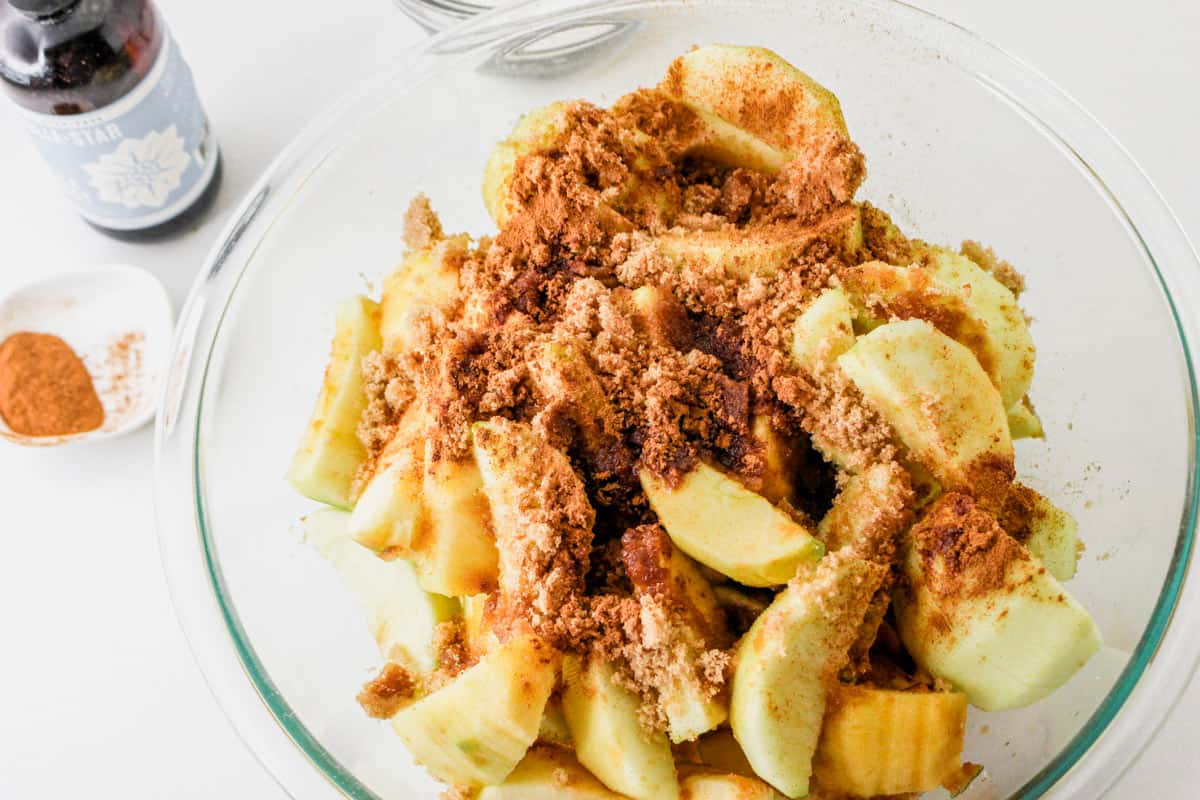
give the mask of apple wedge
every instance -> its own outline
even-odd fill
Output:
[[[871,687],[845,686],[838,689],[825,718],[815,762],[815,771],[822,786],[855,796],[868,797],[917,793],[934,790],[961,770],[967,711],[967,697],[959,692],[895,691]]]
[[[421,342],[412,322],[419,314],[448,314],[456,301],[459,284],[459,268],[467,256],[470,240],[465,234],[438,240],[428,247],[409,252],[398,267],[385,279],[382,292],[380,330],[383,349],[389,353],[403,353],[411,350]]]
[[[844,290],[837,286],[825,290],[813,300],[797,318],[793,326],[792,357],[798,365],[811,374],[818,375],[836,365],[836,359],[854,345],[855,335],[853,327],[854,309],[850,299]]]
[[[507,138],[495,145],[485,166],[483,184],[483,196],[485,205],[494,222],[501,228],[515,215],[518,205],[511,193],[511,182],[518,159],[523,155],[553,147],[565,133],[568,124],[567,117],[568,102],[556,102],[529,112],[522,117]]]
[[[871,405],[883,416],[912,455],[932,472],[945,487],[969,486],[980,465],[1012,466],[1013,450],[1005,410],[997,391],[971,351],[925,321],[915,319],[885,324],[858,339],[853,347],[837,359],[838,364]]]
[[[874,464],[862,472],[848,477],[832,506],[818,525],[818,534],[830,552],[848,546],[864,557],[871,557],[879,547],[883,548],[879,554],[886,558],[899,536],[912,522],[911,508],[913,501],[912,482],[906,470],[893,463]]]
[[[1100,633],[1090,615],[1028,550],[1002,530],[997,522],[967,495],[952,493],[940,497],[911,531],[911,542],[903,562],[904,580],[898,583],[894,598],[898,630],[906,647],[920,665],[966,694],[972,705],[988,711],[1026,706],[1050,694],[1079,670],[1101,645]]]
[[[478,794],[478,800],[622,800],[622,796],[612,792],[583,767],[569,751],[555,747],[539,745],[529,750],[525,757],[502,784],[486,787]]]
[[[302,494],[316,501],[347,509],[354,505],[353,488],[356,475],[367,454],[357,435],[359,421],[367,402],[361,374],[362,357],[380,348],[379,305],[364,297],[355,295],[338,306],[333,342],[321,389],[307,429],[287,471],[287,480]]]
[[[751,420],[751,437],[763,449],[764,465],[761,476],[761,495],[773,504],[793,501],[796,488],[796,478],[800,464],[800,457],[796,440],[776,429],[772,424],[769,415],[757,414]]]
[[[394,715],[390,722],[417,762],[426,768],[435,778],[449,784],[475,788],[503,783],[536,739],[544,709],[559,676],[560,655],[531,635],[520,635],[504,643],[446,685]]]
[[[498,585],[498,554],[492,529],[489,505],[482,489],[482,475],[472,455],[455,460],[439,454],[434,439],[428,439],[424,447],[422,485],[426,524],[414,533],[411,545],[414,561],[423,586],[428,590],[449,596],[471,596],[493,591]]]
[[[1045,433],[1042,421],[1034,409],[1027,395],[1006,410],[1011,435],[1014,440],[1026,438],[1044,438]]]
[[[593,657],[585,663],[579,656],[567,655],[563,664],[564,689],[562,697],[563,711],[574,742],[578,760],[609,788],[636,800],[676,800],[680,795],[671,748],[665,734],[648,734],[642,727],[639,718],[641,702],[636,696],[616,683],[612,667],[601,659]]]
[[[538,436],[529,424],[497,417],[472,425],[474,451],[482,479],[482,489],[490,504],[499,556],[499,587],[502,599],[528,601],[533,612],[540,615],[554,615],[559,609],[546,606],[553,595],[538,584],[551,573],[581,582],[589,556],[594,514],[582,482],[566,455]],[[554,507],[546,508],[547,491],[554,495]]]
[[[757,775],[788,797],[806,796],[826,705],[827,686],[843,665],[871,600],[887,573],[887,568],[838,552],[825,557],[809,574],[801,576],[780,593],[743,638],[736,652],[730,718],[732,730]]]
[[[818,561],[824,553],[824,546],[794,518],[712,466],[700,462],[673,487],[645,469],[640,474],[641,483],[653,509],[674,543],[685,553],[701,563],[745,585],[761,587],[785,584],[794,576],[799,565]]]
[[[304,518],[305,539],[332,565],[345,585],[350,589],[367,615],[369,626],[385,661],[398,663],[417,673],[429,673],[437,667],[438,657],[434,645],[436,626],[459,617],[460,610],[457,601],[426,592],[420,586],[413,568],[403,560],[384,561],[354,541],[347,533],[348,513],[333,509],[321,509]]]
[[[658,89],[706,118],[723,120],[737,134],[725,137],[726,145],[716,145],[727,153],[747,150],[746,137],[753,137],[755,152],[766,152],[759,143],[794,158],[800,153],[814,159],[827,152],[837,143],[850,140],[840,105],[835,95],[772,51],[765,48],[727,45],[710,45],[694,49],[673,61]],[[747,162],[744,166],[770,167],[770,163]]]
[[[654,237],[650,242],[656,254],[675,270],[691,269],[705,273],[719,273],[730,278],[746,281],[755,276],[772,277],[784,272],[814,248],[830,248],[847,255],[857,253],[862,244],[862,231],[858,208],[853,205],[844,205],[833,209],[808,227],[797,227],[792,224],[765,224],[740,227],[735,230],[689,230],[685,232],[669,232]]]
[[[422,499],[422,469],[424,442],[420,434],[423,429],[416,418],[420,412],[414,403],[406,413],[396,433],[380,455],[375,471],[363,490],[348,521],[349,536],[361,545],[387,558],[411,558],[413,542],[417,534],[426,524],[426,514]]]
[[[696,770],[688,769],[680,780],[681,800],[784,800],[771,786],[756,778],[735,774],[724,774],[700,769]]]
[[[1079,535],[1078,524],[1070,514],[1059,508],[1047,497],[1023,484],[1015,483],[1011,488],[1001,520],[1002,526],[1035,556],[1058,581],[1065,581],[1074,577],[1079,556],[1083,548]]]
[[[926,246],[920,252],[920,265],[905,267],[874,261],[841,272],[843,286],[857,304],[856,318],[868,327],[891,318],[924,318],[971,350],[1000,393],[1005,408],[1012,408],[1024,398],[1032,381],[1036,352],[1026,319],[1011,291],[968,258],[943,248]]]

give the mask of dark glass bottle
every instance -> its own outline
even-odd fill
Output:
[[[0,83],[20,108],[30,134],[85,220],[107,232],[129,238],[146,238],[167,234],[190,223],[210,205],[220,181],[220,157],[188,68],[151,0],[0,0]]]

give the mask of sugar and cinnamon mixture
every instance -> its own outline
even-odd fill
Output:
[[[653,578],[672,547],[640,489],[639,469],[675,481],[701,458],[720,465],[756,491],[765,491],[765,442],[753,430],[761,419],[785,441],[798,481],[782,505],[812,524],[823,516],[838,485],[836,473],[813,449],[836,448],[850,470],[898,462],[892,431],[836,370],[818,377],[800,370],[789,355],[791,326],[809,301],[851,267],[873,260],[912,264],[912,245],[879,210],[852,200],[865,175],[864,157],[849,138],[833,138],[772,173],[723,166],[694,156],[697,118],[658,90],[641,90],[604,109],[580,101],[564,105],[565,131],[555,146],[517,158],[501,230],[462,253],[454,301],[434,309],[414,310],[408,347],[368,357],[364,366],[369,402],[359,434],[374,458],[411,404],[420,402],[432,421],[428,436],[439,459],[468,457],[472,423],[497,416],[530,424],[540,437],[570,458],[570,475],[538,478],[546,516],[529,536],[541,537],[518,575],[505,575],[488,608],[497,630],[527,624],[563,651],[599,654],[617,664],[622,679],[644,697],[646,724],[660,728],[666,723],[657,695],[664,683],[679,678],[697,681],[713,696],[725,690],[733,643],[748,623],[743,610],[713,620],[689,606],[686,593]],[[879,523],[867,557],[890,567],[897,537],[913,505],[904,470],[895,513]],[[427,199],[418,197],[405,218],[405,240],[412,249],[434,246],[446,236]],[[963,249],[1016,291],[1021,277],[990,252],[970,242]],[[410,689],[404,676],[392,675],[378,687],[379,714],[387,711],[389,698]],[[871,634],[855,646],[864,659],[888,607],[885,593],[873,606]],[[547,370],[549,357],[571,366]],[[727,253],[724,260],[709,257],[713,247]]]

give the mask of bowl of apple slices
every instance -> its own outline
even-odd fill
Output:
[[[1200,290],[1195,253],[1152,187],[1105,132],[1050,83],[969,34],[900,4],[748,1],[567,3],[542,0],[491,13],[435,38],[398,71],[314,124],[277,162],[241,208],[184,310],[158,425],[158,507],[165,565],[182,624],[219,702],[256,754],[295,798],[651,799],[1100,796],[1141,749],[1192,672],[1198,647],[1182,633],[1200,607],[1187,575],[1195,529],[1195,388],[1190,357]]]

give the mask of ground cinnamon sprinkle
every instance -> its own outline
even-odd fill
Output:
[[[725,166],[706,159],[712,144],[694,111],[671,99],[670,74],[662,86],[630,93],[607,110],[582,101],[561,104],[552,111],[558,134],[549,145],[516,157],[499,232],[462,255],[456,293],[442,303],[441,316],[416,319],[413,345],[366,357],[362,370],[368,401],[358,432],[372,459],[384,449],[417,397],[429,419],[426,434],[433,459],[470,457],[473,422],[494,420],[482,437],[518,422],[530,425],[546,447],[511,520],[495,519],[501,561],[499,590],[488,599],[490,625],[501,639],[531,628],[556,648],[612,661],[619,681],[642,697],[645,726],[660,731],[667,724],[660,696],[669,685],[690,681],[711,698],[727,691],[735,634],[746,629],[756,603],[736,605],[727,618],[716,599],[700,605],[669,576],[673,558],[700,569],[673,548],[640,488],[640,470],[675,482],[700,460],[716,464],[757,490],[762,481],[767,449],[753,425],[764,418],[803,453],[826,453],[803,460],[810,475],[788,499],[798,518],[821,518],[845,476],[878,466],[891,476],[887,492],[848,506],[826,534],[832,558],[856,558],[864,565],[858,582],[824,594],[866,612],[838,633],[853,673],[868,673],[868,655],[885,623],[900,537],[913,520],[914,493],[891,429],[838,369],[810,375],[791,358],[791,329],[796,318],[824,288],[852,279],[869,262],[912,265],[917,249],[881,210],[852,201],[866,174],[862,154],[846,136],[772,140],[779,108],[795,99],[776,95],[742,98],[744,87],[728,87],[755,134],[797,157],[773,172]],[[965,597],[997,585],[1016,546],[991,516],[1020,505],[1008,497],[1012,464],[979,464],[976,496],[952,493],[933,506],[914,530],[914,541],[937,575],[937,590]],[[919,290],[874,308],[883,318],[917,316],[969,340],[968,319],[942,296]],[[405,216],[404,235],[410,249],[436,248],[447,236],[426,198],[418,197]],[[988,250],[966,242],[962,251],[1018,291],[1020,276]],[[444,640],[442,681],[471,663],[459,631]],[[500,433],[491,448],[518,447],[517,438]],[[700,585],[725,580],[701,571]]]
[[[82,361],[62,339],[49,333],[19,332],[8,337],[0,346],[0,415],[15,433],[31,436],[55,436],[86,432],[100,427],[104,420],[104,411],[91,378]]]
[[[102,388],[108,401],[113,416],[119,418],[142,401],[140,391],[142,382],[144,333],[140,331],[130,331],[118,337],[107,348],[106,361],[107,385]]]
[[[1030,558],[1027,551],[1002,529],[994,517],[981,509],[973,498],[965,494],[951,493],[940,497],[912,529],[911,540],[923,565],[926,587],[933,593],[951,601],[976,597],[1005,587],[1010,564]]]

